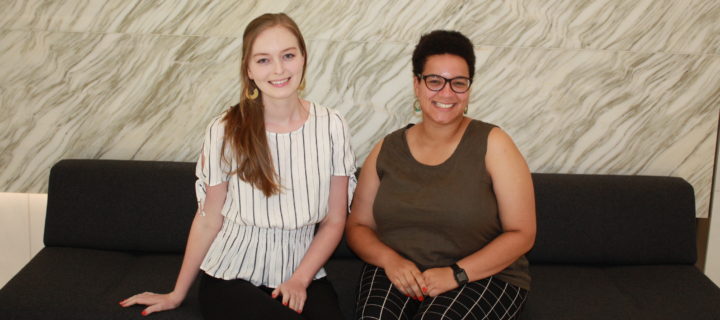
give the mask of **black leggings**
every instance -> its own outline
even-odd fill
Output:
[[[407,297],[393,286],[382,268],[366,264],[362,274],[355,313],[357,319],[421,319],[516,319],[527,295],[527,291],[492,277],[475,281],[432,298],[428,297],[422,302]]]
[[[256,286],[249,282],[241,279],[229,280],[217,279],[202,272],[199,289],[199,298],[201,312],[205,320],[218,319],[343,319],[338,303],[337,296],[329,281],[325,277],[314,281],[307,287],[307,298],[301,315],[288,307],[282,305],[282,297],[272,299],[271,292],[275,289],[263,286]]]

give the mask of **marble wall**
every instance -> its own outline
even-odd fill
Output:
[[[478,58],[469,115],[501,126],[512,135],[534,171],[611,174],[640,174],[684,177],[696,188],[698,215],[707,217],[720,104],[720,2],[713,0],[629,0],[385,1],[344,1],[322,0],[299,1],[157,0],[0,0],[0,192],[46,192],[49,168],[61,158],[85,158],[195,161],[200,146],[202,133],[209,119],[239,99],[238,74],[242,30],[250,20],[261,13],[285,11],[299,23],[310,50],[307,98],[335,108],[348,119],[359,164],[377,139],[418,117],[412,111],[410,55],[420,34],[437,28],[457,29],[468,35],[475,44]]]

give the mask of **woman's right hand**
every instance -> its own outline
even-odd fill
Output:
[[[182,303],[183,299],[173,291],[166,294],[159,294],[150,292],[146,292],[134,295],[118,303],[123,307],[128,307],[137,304],[149,306],[143,310],[141,315],[146,316],[152,313],[157,312],[174,309],[178,307]]]
[[[423,302],[423,297],[427,287],[422,274],[415,264],[409,260],[399,256],[395,256],[385,263],[383,267],[387,276],[396,288],[404,294]]]

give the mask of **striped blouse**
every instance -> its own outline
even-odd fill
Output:
[[[351,197],[355,184],[355,159],[350,144],[348,129],[343,118],[333,110],[311,103],[308,119],[299,129],[288,133],[267,133],[268,142],[277,176],[282,187],[281,193],[267,197],[259,190],[234,175],[228,175],[237,165],[232,156],[225,157],[232,160],[229,164],[221,159],[221,147],[224,133],[223,114],[213,119],[206,132],[202,152],[205,156],[205,163],[199,160],[196,169],[196,191],[199,207],[203,206],[206,194],[205,185],[212,186],[228,181],[227,196],[221,212],[224,217],[224,222],[201,265],[201,269],[211,276],[223,279],[244,279],[258,286],[276,287],[291,277],[309,247],[314,235],[315,227],[327,215],[331,176],[350,176],[347,197]],[[320,269],[314,279],[325,277],[325,271]]]

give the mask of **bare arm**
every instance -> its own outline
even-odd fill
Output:
[[[204,207],[205,216],[201,215],[203,208],[199,208],[194,218],[190,231],[181,268],[173,291],[167,294],[158,294],[147,292],[135,295],[121,302],[121,306],[126,307],[137,304],[148,305],[141,313],[145,315],[155,312],[173,309],[179,306],[185,298],[199,271],[200,266],[209,248],[220,229],[223,222],[222,210],[227,192],[227,181],[218,185],[210,187],[206,186],[207,192]]]
[[[306,300],[306,289],[320,269],[327,261],[336,248],[341,239],[347,213],[347,196],[348,176],[331,176],[327,216],[320,222],[318,230],[313,239],[308,250],[290,279],[285,282],[273,291],[272,296],[276,298],[279,293],[283,296],[283,303],[300,314]]]
[[[523,157],[509,136],[499,128],[495,128],[491,132],[488,142],[488,150],[486,158],[487,169],[491,176],[498,204],[499,215],[503,233],[479,251],[459,261],[458,264],[466,270],[470,281],[478,280],[500,272],[532,248],[535,239],[536,229],[535,203],[533,186],[529,169]]]
[[[532,248],[535,239],[536,227],[534,192],[530,173],[527,165],[523,157],[509,136],[499,128],[495,128],[490,133],[486,158],[486,167],[491,177],[497,199],[499,216],[503,232],[484,247],[476,252],[458,261],[457,264],[466,271],[470,282],[488,277],[503,270]],[[429,283],[429,294],[433,296],[457,287],[450,267],[425,270],[426,278]]]
[[[369,263],[383,268],[391,281],[402,293],[422,299],[422,288],[425,288],[425,282],[418,268],[410,261],[401,256],[394,250],[380,241],[376,233],[376,226],[373,215],[373,205],[380,183],[379,177],[377,176],[376,165],[377,158],[382,145],[382,140],[373,149],[366,159],[361,172],[357,188],[355,193],[351,212],[346,227],[346,237],[349,245],[360,258]]]

